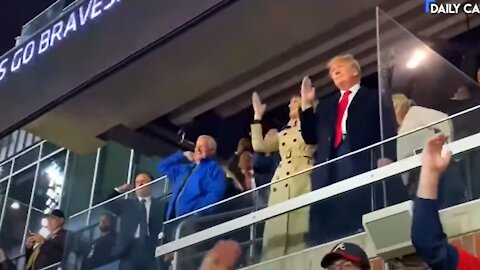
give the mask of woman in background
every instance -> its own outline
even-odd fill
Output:
[[[454,135],[454,128],[451,120],[447,119],[448,115],[439,111],[415,105],[413,101],[409,99],[403,94],[394,94],[392,97],[398,125],[398,135],[400,136],[397,140],[397,161],[421,153],[426,142],[437,134],[444,134],[451,141]],[[443,181],[441,190],[444,207],[456,202],[462,201],[464,196],[464,189],[461,181]],[[402,174],[402,178],[403,182],[407,187],[410,198],[414,198],[417,188],[419,175],[418,171],[413,171]],[[461,180],[461,173],[457,168],[452,167],[443,177],[454,177]],[[407,135],[401,136],[403,134],[419,128],[423,128],[419,130]],[[431,124],[442,120],[442,122],[432,125]],[[458,165],[453,162],[452,165]]]
[[[236,150],[234,154],[230,159],[228,163],[228,168],[233,174],[238,183],[241,185],[242,192],[246,191],[250,189],[244,175],[240,166],[240,159],[243,155],[243,160],[248,156],[252,155],[253,151],[250,139],[246,138],[241,138],[238,142]],[[242,164],[245,165],[247,164]]]
[[[245,152],[240,155],[238,163],[238,166],[243,176],[243,183],[242,183],[244,191],[246,191],[257,188],[256,187],[256,183],[254,178],[253,165],[253,154],[250,152]]]
[[[448,118],[448,115],[439,111],[415,105],[413,101],[409,99],[403,94],[394,94],[392,97],[394,107],[398,126],[398,135],[404,134],[416,129],[424,127],[431,124]],[[438,133],[444,134],[450,138],[453,138],[453,126],[451,120],[446,120],[431,126],[427,127],[408,135],[398,138],[397,143],[397,161],[406,158],[415,154],[423,149],[426,141]]]
[[[311,191],[310,171],[293,177],[291,176],[301,171],[311,168],[313,162],[312,158],[315,147],[305,143],[301,135],[300,130],[299,110],[302,102],[298,96],[291,98],[289,106],[290,110],[290,119],[285,128],[279,132],[270,131],[268,135],[264,138],[262,128],[261,121],[266,110],[266,105],[262,103],[257,93],[254,93],[252,97],[252,103],[255,114],[253,123],[251,127],[252,145],[255,152],[271,153],[279,151],[281,160],[271,181],[269,201],[269,205],[276,204],[307,193]],[[265,226],[263,242],[262,260],[267,260],[275,258],[302,250],[306,248],[304,238],[309,229],[309,206],[304,208],[270,219],[265,222]]]

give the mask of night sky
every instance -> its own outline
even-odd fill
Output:
[[[1,27],[0,34],[0,55],[2,55],[15,45],[15,37],[21,34],[21,27],[49,6],[55,2],[54,0],[1,0],[0,15],[0,23]]]

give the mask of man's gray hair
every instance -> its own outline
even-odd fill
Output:
[[[213,153],[215,154],[217,150],[217,143],[215,139],[211,136],[207,135],[202,135],[200,136],[199,136],[197,140],[202,138],[203,139],[207,139],[210,143],[209,142],[210,146],[210,147]]]

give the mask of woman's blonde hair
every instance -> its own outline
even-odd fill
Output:
[[[238,141],[237,146],[236,153],[239,154],[240,154],[245,151],[253,151],[252,144],[251,145],[251,140],[247,138],[242,138]]]
[[[397,119],[403,119],[409,111],[410,107],[414,104],[413,101],[403,94],[394,94],[393,96],[392,94],[392,99],[395,112],[397,116]],[[396,120],[399,121],[404,121],[402,120]]]
[[[411,101],[408,97],[403,94],[393,94],[392,97],[393,104],[395,111],[401,111],[406,109],[408,112],[408,109],[412,106],[412,102]]]

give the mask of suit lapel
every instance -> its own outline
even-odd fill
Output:
[[[332,111],[326,115],[330,115],[332,116],[330,120],[334,128],[337,115],[338,111],[338,104],[340,99],[340,95],[341,95],[339,90],[336,90],[335,95],[334,93],[330,101],[331,103],[330,107]]]
[[[354,110],[362,103],[361,100],[362,100],[365,93],[365,88],[361,87],[353,98],[348,110],[352,109]]]
[[[154,213],[156,213],[155,204],[155,200],[152,196],[151,199],[151,200],[149,212],[149,218],[148,223],[149,225],[152,224],[152,218]]]
[[[363,117],[361,116],[356,114],[364,112],[362,111],[364,110],[358,109],[362,106],[367,106],[367,104],[364,104],[365,96],[367,90],[363,87],[361,87],[353,98],[348,108],[348,116],[346,124],[347,128],[347,130],[349,130],[350,124],[349,124],[352,119],[358,119]]]

